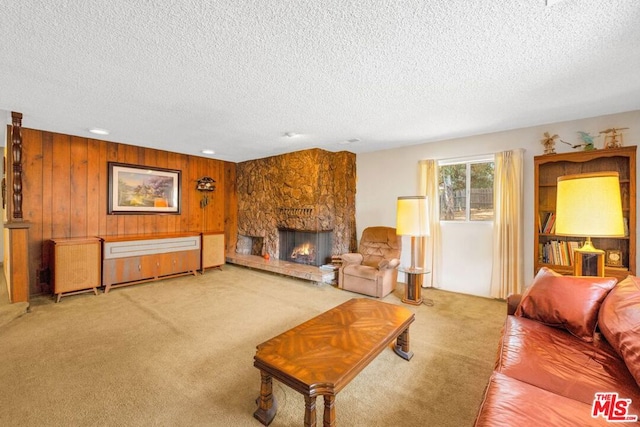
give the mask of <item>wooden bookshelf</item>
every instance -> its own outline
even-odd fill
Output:
[[[630,274],[635,275],[636,267],[636,150],[636,146],[546,155],[534,157],[534,268],[534,273],[545,266],[565,275],[573,275],[573,266],[570,261],[565,263],[566,255],[559,254],[559,258],[546,256],[553,246],[557,254],[561,251],[564,242],[583,241],[581,237],[563,236],[556,236],[553,228],[544,229],[549,215],[555,213],[557,186],[557,177],[565,175],[606,171],[615,171],[619,173],[624,218],[628,228],[628,235],[620,238],[592,238],[594,246],[599,249],[620,251],[622,258],[622,266],[605,266],[605,275],[615,277],[621,280]]]

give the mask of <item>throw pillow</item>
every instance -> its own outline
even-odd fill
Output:
[[[640,387],[640,278],[629,276],[615,286],[603,302],[599,315],[599,328],[606,339],[621,357]]]
[[[616,278],[609,278],[585,276],[562,276],[550,269],[544,268],[539,271],[530,287],[525,291],[515,314],[524,317],[552,326],[565,329],[575,336],[587,342],[593,342],[600,306],[610,290],[616,285]]]

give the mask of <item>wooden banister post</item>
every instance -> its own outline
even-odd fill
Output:
[[[23,216],[22,209],[22,113],[12,112],[12,144],[11,148],[12,160],[12,168],[13,174],[12,178],[13,190],[13,201],[12,206],[11,219],[18,220],[22,220]]]
[[[22,177],[23,170],[22,165],[23,149],[22,142],[22,113],[12,112],[12,121],[11,136],[7,150],[8,162],[11,166],[12,174],[7,176],[8,185],[7,190],[7,221],[4,226],[8,235],[8,244],[5,248],[5,262],[3,266],[11,303],[29,302],[30,288],[29,239],[29,232],[30,223],[23,220],[22,202],[23,198]]]

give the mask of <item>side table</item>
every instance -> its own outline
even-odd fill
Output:
[[[418,305],[422,304],[423,298],[422,300],[421,292],[422,284],[424,279],[424,275],[430,274],[430,270],[414,267],[399,267],[398,271],[405,273],[407,282],[405,290],[405,297],[401,299],[402,302],[407,304]]]

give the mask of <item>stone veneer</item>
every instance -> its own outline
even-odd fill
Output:
[[[319,149],[311,149],[266,158],[237,163],[238,227],[238,235],[263,238],[264,245],[263,250],[276,260],[279,256],[278,229],[285,228],[309,231],[322,231],[333,230],[332,254],[336,255],[354,250],[356,246],[355,213],[356,166],[355,154],[348,152],[340,152],[334,153]]]

